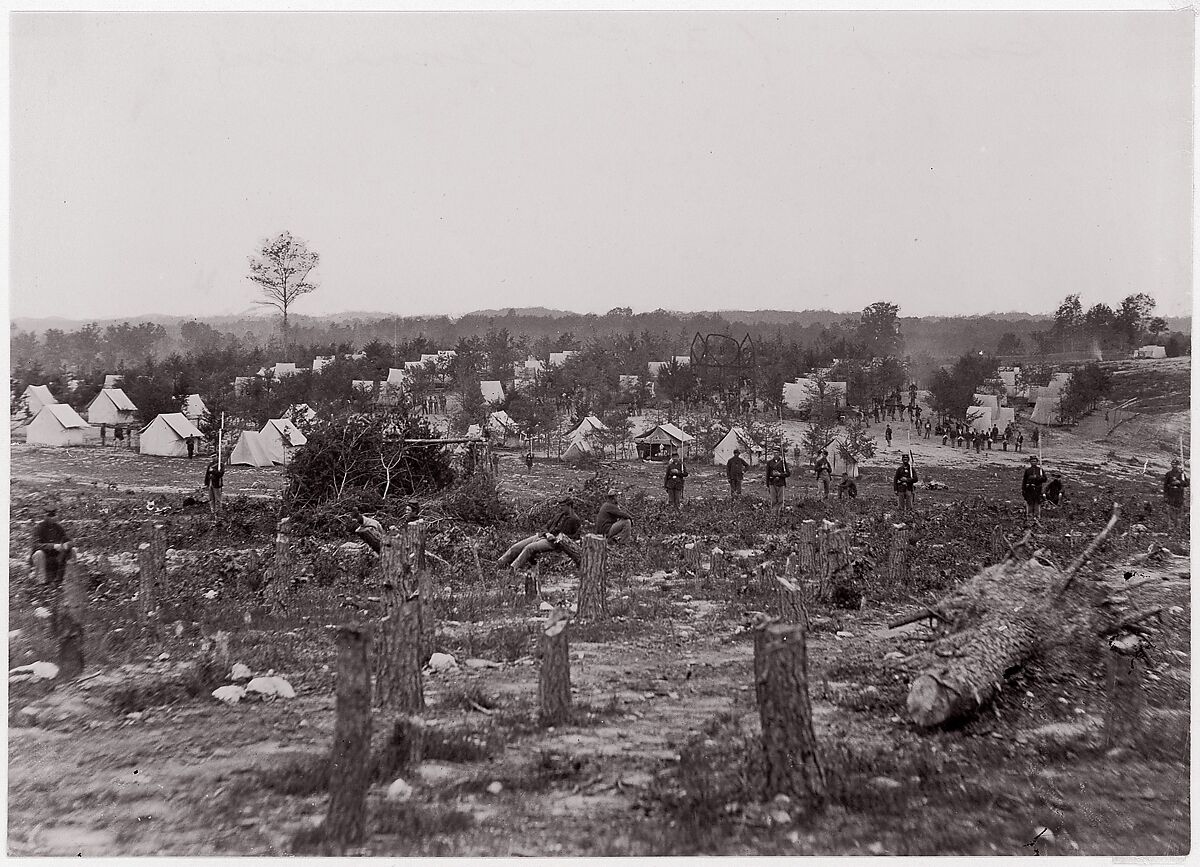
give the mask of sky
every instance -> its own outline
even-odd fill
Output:
[[[905,315],[955,315],[1001,311],[1050,312],[1067,293],[1080,292],[1085,306],[1148,290],[1164,315],[1191,311],[1193,13],[1177,12],[999,13],[769,13],[177,14],[18,14],[10,17],[10,315],[100,318],[160,314],[204,316],[258,311],[246,261],[267,237],[288,229],[320,254],[317,291],[296,302],[297,314],[372,311],[411,315],[537,305],[574,310],[859,309],[877,300],[894,301]]]

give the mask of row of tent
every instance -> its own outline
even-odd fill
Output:
[[[114,383],[120,382],[116,375],[107,375],[105,387],[88,403],[84,410],[88,423],[93,425],[106,424],[111,425],[132,423],[137,407],[122,389]],[[35,418],[44,406],[60,404],[47,385],[28,385],[23,394],[29,416]],[[198,393],[186,396],[181,414],[193,422],[198,421],[208,409]]]

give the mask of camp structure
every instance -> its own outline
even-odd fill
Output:
[[[973,396],[973,404],[991,409],[994,414],[1000,409],[1000,397],[996,395],[976,393]]]
[[[22,396],[25,402],[26,413],[29,418],[35,418],[44,406],[58,403],[57,399],[52,395],[48,386],[44,385],[28,385]]]
[[[582,438],[572,442],[570,444],[560,457],[561,460],[571,463],[576,463],[596,455],[598,449],[592,440],[586,438]]]
[[[256,379],[254,376],[235,376],[233,385],[235,396],[241,397],[246,395],[253,386]]]
[[[596,417],[592,415],[587,415],[580,423],[577,427],[567,434],[567,438],[573,442],[581,438],[587,438],[592,436],[599,432],[608,432],[607,426]]]
[[[589,415],[584,418],[577,427],[566,434],[567,448],[560,457],[565,461],[576,462],[594,454],[600,450],[596,440],[597,433],[609,431],[607,426],[595,416]]]
[[[320,372],[325,366],[330,365],[334,362],[336,356],[329,355],[331,356],[315,356],[312,363],[312,369],[314,373]]]
[[[1056,425],[1061,422],[1060,413],[1061,395],[1056,393],[1043,393],[1038,398],[1030,418],[1033,423],[1041,425]]]
[[[204,403],[199,394],[190,394],[185,399],[184,403],[183,414],[194,423],[200,419],[207,411],[207,407]]]
[[[1015,409],[1011,407],[1001,407],[993,417],[993,424],[1002,432],[1009,424],[1015,424]]]
[[[271,366],[262,368],[259,373],[264,376],[271,374],[275,379],[279,379],[285,376],[294,375],[299,372],[295,362],[278,362]]]
[[[641,460],[665,460],[673,449],[678,449],[680,455],[686,459],[690,450],[690,444],[695,440],[692,436],[671,423],[665,422],[656,425],[648,431],[633,439]]]
[[[490,413],[487,422],[487,426],[490,436],[508,445],[510,441],[519,441],[522,436],[518,425],[503,409]]]
[[[1141,359],[1157,359],[1166,358],[1166,347],[1157,345],[1145,345],[1134,351],[1134,357]]]
[[[735,449],[740,451],[740,456],[751,466],[756,466],[762,462],[765,452],[764,448],[751,438],[744,428],[735,426],[731,428],[713,450],[713,464],[717,466],[725,466],[732,457]]]
[[[549,357],[548,366],[553,367],[560,367],[565,364],[568,359],[575,355],[579,354],[579,350],[567,350],[560,352],[550,352]]]
[[[132,423],[136,407],[121,388],[103,388],[91,401],[86,408],[87,420],[91,425],[107,424],[111,425]]]
[[[799,377],[792,382],[785,383],[783,387],[783,403],[790,409],[799,411],[810,407],[812,403],[816,401],[819,393],[817,380],[811,378]],[[839,408],[846,406],[847,386],[846,382],[825,381],[825,395],[832,407]]]
[[[44,405],[26,429],[26,440],[28,444],[62,447],[67,446],[83,445],[89,426],[69,405],[56,403]]]
[[[303,433],[290,419],[284,418],[268,420],[260,432],[262,439],[270,444],[272,448],[276,448],[282,451],[287,448],[302,446],[307,442],[307,438]]]
[[[124,374],[110,374],[105,375],[103,388],[107,389],[114,388],[120,388],[123,384]]]
[[[991,407],[974,405],[966,408],[965,417],[968,424],[973,430],[980,431],[990,431],[994,423],[994,414]]]
[[[191,437],[198,439],[204,438],[202,432],[182,413],[161,413],[139,433],[139,452],[144,455],[175,457],[187,457],[187,440]]]
[[[484,402],[488,404],[497,404],[502,403],[505,399],[505,393],[501,381],[480,381],[480,389]]]
[[[257,431],[250,430],[242,432],[229,458],[229,464],[259,467],[267,467],[286,464],[288,460],[281,447],[275,446]]]
[[[283,418],[294,422],[300,418],[307,422],[311,422],[315,420],[317,416],[317,412],[306,403],[292,405],[283,413]]]

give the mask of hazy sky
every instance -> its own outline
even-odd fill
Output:
[[[411,314],[536,304],[572,309],[860,308],[877,299],[894,300],[908,314],[1051,310],[1066,292],[1081,292],[1085,306],[1149,290],[1167,315],[1191,311],[1193,12],[1144,13],[558,13],[355,15],[18,15],[11,18],[11,312],[17,316],[242,313],[258,296],[245,276],[247,257],[265,237],[288,228],[320,253],[319,290],[297,304],[298,313],[374,310]]]

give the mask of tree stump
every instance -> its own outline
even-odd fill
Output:
[[[524,593],[526,601],[536,601],[540,594],[540,562],[535,561],[530,569],[526,570],[524,578]]]
[[[372,759],[371,779],[390,781],[396,773],[406,767],[418,764],[423,760],[425,747],[426,723],[418,716],[402,716],[395,720],[389,736],[376,757]]]
[[[760,590],[766,593],[775,593],[777,569],[774,562],[770,561],[765,561],[759,565],[757,571],[758,585]]]
[[[817,526],[815,521],[811,519],[806,519],[799,525],[796,542],[796,553],[798,561],[798,568],[807,576],[813,576],[817,569]]]
[[[432,574],[426,563],[425,551],[427,531],[427,525],[424,520],[417,520],[406,525],[401,532],[401,544],[405,553],[408,566],[406,577],[405,596],[410,596],[416,591],[422,603],[419,608],[420,664],[424,665],[433,654],[435,627],[431,603],[433,596]]]
[[[780,793],[817,807],[824,802],[825,781],[817,750],[808,691],[805,629],[803,624],[768,623],[757,631],[755,644],[756,696],[759,708],[766,773],[764,794],[769,798]]]
[[[88,603],[84,576],[72,551],[65,564],[60,604],[56,606],[59,676],[64,680],[74,679],[82,673],[85,662],[84,648],[85,644],[84,618]]]
[[[850,531],[827,524],[818,535],[816,597],[822,600],[829,600],[834,581],[849,564],[850,538]]]
[[[551,613],[539,639],[539,655],[541,661],[539,675],[540,718],[543,725],[550,726],[560,724],[568,720],[571,708],[569,653],[567,629],[570,617],[569,612],[557,607]]]
[[[998,524],[993,527],[990,544],[990,558],[993,563],[999,562],[1005,558],[1008,552],[1008,549],[1004,539],[1002,527]]]
[[[381,589],[383,596],[383,618],[376,642],[375,666],[376,684],[376,701],[379,707],[393,707],[405,713],[417,713],[424,709],[423,691],[421,675],[421,598],[416,592],[407,597],[403,596],[398,585],[403,583],[402,579],[385,574]]]
[[[273,558],[266,571],[263,595],[264,603],[272,613],[280,613],[286,606],[295,574],[295,541],[290,532],[289,518],[282,518],[278,524]]]
[[[578,615],[580,619],[593,620],[607,619],[606,541],[603,536],[592,534],[585,534],[582,540],[582,560],[580,571],[578,606]]]
[[[697,543],[686,543],[684,547],[684,571],[694,576],[699,576],[702,568],[701,551]]]
[[[1108,703],[1104,721],[1104,733],[1105,749],[1128,744],[1139,731],[1144,702],[1143,673],[1139,666],[1139,661],[1144,645],[1139,636],[1129,636],[1123,639],[1110,642],[1110,649],[1106,656],[1106,691]]]
[[[801,587],[784,577],[776,577],[776,595],[780,622],[791,624],[802,624],[807,631],[808,625],[808,617]]]
[[[370,627],[351,625],[337,629],[337,697],[334,741],[330,758],[330,798],[324,826],[324,840],[339,850],[363,844],[366,836],[367,818],[366,796],[370,779],[371,713],[371,685],[368,661]]]
[[[140,625],[147,626],[157,615],[157,589],[164,584],[166,559],[163,525],[155,524],[152,529],[150,541],[139,544],[139,570],[138,617]]]
[[[908,556],[910,547],[909,542],[909,529],[907,525],[902,523],[893,525],[893,532],[889,552],[889,581],[893,587],[907,585],[909,578],[909,569]]]
[[[710,565],[708,573],[708,580],[710,583],[723,582],[727,575],[727,562],[724,551],[718,547],[714,547],[710,554]]]

